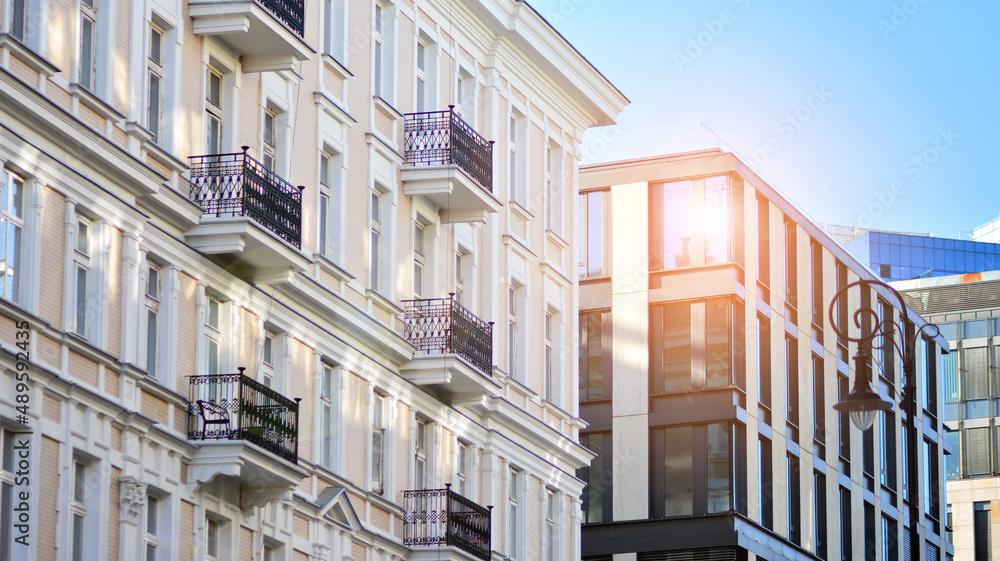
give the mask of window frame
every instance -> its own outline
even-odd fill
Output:
[[[585,279],[608,278],[611,274],[611,253],[613,249],[611,242],[610,220],[611,216],[611,192],[607,189],[596,189],[582,192],[578,194],[578,222],[579,226],[578,237],[578,276],[581,280]],[[600,201],[599,210],[600,224],[595,227],[591,221],[593,217],[591,197],[596,195]],[[591,259],[595,245],[599,246],[600,256],[600,267],[592,274],[593,265]],[[596,241],[592,239],[591,232],[600,231],[600,239]]]
[[[149,38],[147,45],[148,51],[146,59],[146,72],[147,78],[146,83],[145,110],[145,122],[147,131],[151,134],[151,142],[157,145],[163,145],[163,105],[164,97],[163,92],[165,69],[164,58],[165,52],[163,48],[166,32],[163,27],[152,21],[148,24]],[[153,58],[154,46],[154,34],[159,34],[155,51],[159,54],[157,58]],[[153,82],[155,78],[157,85],[154,93]]]
[[[71,296],[73,303],[73,312],[72,333],[86,340],[93,337],[91,326],[92,315],[89,310],[88,303],[93,289],[92,284],[92,271],[94,264],[93,258],[95,241],[93,235],[97,223],[77,212],[73,232],[75,242],[72,253],[73,281],[73,291]]]
[[[99,38],[101,31],[99,30],[100,4],[99,0],[79,0],[78,18],[79,22],[78,30],[79,34],[79,40],[77,46],[79,50],[79,57],[77,61],[77,83],[83,88],[94,95],[98,95],[98,70],[97,59]]]
[[[25,260],[24,250],[25,240],[25,211],[27,199],[27,182],[21,175],[4,168],[0,173],[0,230],[6,238],[8,245],[0,249],[0,264],[2,268],[3,280],[0,284],[0,297],[12,302],[20,304],[23,298],[23,291],[21,285]],[[10,260],[6,259],[11,253],[16,256]],[[12,267],[10,261],[14,262]]]

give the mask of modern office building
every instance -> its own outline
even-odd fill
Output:
[[[12,1],[4,4],[0,38],[0,481],[0,560],[388,561],[406,559],[578,560],[581,482],[575,475],[594,455],[580,444],[575,356],[577,309],[572,247],[578,145],[585,128],[613,123],[628,100],[530,7],[519,0],[173,0]]]
[[[1000,525],[995,523],[992,513],[1000,511],[1000,403],[1000,345],[1000,271],[894,282],[910,306],[940,327],[942,336],[949,341],[952,351],[943,361],[944,413],[949,430],[945,434],[952,451],[945,461],[948,493],[947,520],[952,532],[956,561],[1000,560]]]
[[[887,282],[919,278],[948,276],[989,271],[1000,269],[1000,243],[985,241],[941,238],[923,234],[913,234],[867,230],[844,245],[860,261]]]
[[[917,385],[915,431],[908,429],[898,404],[877,416],[873,429],[862,433],[832,407],[846,396],[855,374],[856,344],[836,333],[827,313],[835,293],[857,280],[878,280],[826,232],[729,152],[706,150],[659,157],[584,166],[580,171],[578,273],[580,277],[580,415],[588,424],[580,440],[598,455],[579,475],[588,485],[584,496],[583,559],[597,561],[791,559],[864,561],[945,560],[953,551],[944,538],[945,490],[942,479],[946,441],[938,375],[945,340],[921,335],[915,344]],[[844,326],[862,304],[907,333],[919,333],[924,320],[892,298],[888,288],[853,288],[834,310],[838,325]],[[903,387],[901,360],[886,347],[860,365],[883,396],[897,403]],[[911,541],[910,527],[919,529],[919,542]]]

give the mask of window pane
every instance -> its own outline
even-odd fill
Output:
[[[708,425],[707,452],[707,478],[708,512],[713,513],[732,511],[732,446],[731,437],[732,429],[730,423],[715,423]]]
[[[82,267],[77,267],[76,307],[76,315],[75,319],[76,323],[75,329],[76,333],[82,336],[86,336],[87,280],[87,270]]]
[[[157,339],[157,313],[151,310],[147,310],[147,340],[146,367],[147,373],[151,376],[156,376]]]
[[[664,218],[663,231],[663,269],[691,266],[691,194],[689,181],[681,181],[663,184],[663,205],[662,214]]]
[[[712,299],[706,303],[706,346],[707,356],[706,367],[707,387],[712,388],[729,386],[732,382],[732,348],[731,341],[732,329],[731,304],[728,299]]]
[[[693,428],[689,426],[664,428],[664,459],[665,517],[691,515],[693,511],[693,487],[694,479],[693,456]]]
[[[93,28],[94,24],[92,20],[85,17],[82,19],[81,42],[81,58],[79,84],[83,87],[89,90],[93,89]]]
[[[604,192],[599,191],[587,193],[587,238],[587,277],[601,277],[604,273],[604,236],[603,209],[602,205]]]
[[[726,262],[730,260],[730,190],[728,177],[705,178],[705,208],[704,213],[705,249],[705,263]]]
[[[691,388],[691,323],[690,304],[685,302],[663,305],[663,341],[662,345],[663,391],[669,392],[686,390]]]
[[[988,336],[988,324],[989,320],[977,320],[975,321],[968,321],[964,322],[964,338],[976,338]]]
[[[149,85],[147,115],[147,121],[149,132],[152,133],[154,143],[158,140],[159,125],[160,81],[160,77],[150,71],[149,76]]]

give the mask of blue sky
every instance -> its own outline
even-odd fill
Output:
[[[1000,15],[1000,2],[929,0],[848,0],[838,1],[688,0],[682,1],[528,0],[561,33],[633,102],[620,117],[618,130],[635,130],[695,121],[703,122],[817,222],[926,233],[953,238],[1000,215],[1000,183],[994,162],[1000,160],[1000,35],[994,30]]]

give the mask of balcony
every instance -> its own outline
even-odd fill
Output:
[[[191,246],[206,254],[218,256],[231,271],[257,281],[269,275],[280,275],[289,271],[304,269],[306,261],[298,250],[301,242],[302,204],[302,187],[294,187],[247,154],[248,147],[243,147],[243,152],[191,157],[190,199],[204,210],[200,225],[187,233],[187,240]]]
[[[469,554],[475,558],[487,561],[491,559],[491,507],[483,507],[450,490],[450,485],[444,489],[404,491],[404,544],[410,546],[444,546],[456,548]],[[410,557],[414,559],[421,558],[419,553]],[[437,551],[432,559],[438,559]]]
[[[484,222],[487,214],[497,212],[501,206],[492,193],[493,142],[484,139],[449,106],[450,110],[407,114],[404,123],[405,164],[401,172],[405,194],[412,196],[424,196],[440,208],[444,222]]]
[[[295,62],[307,59],[314,52],[304,41],[305,13],[303,0],[194,0],[189,3],[189,11],[194,23],[194,34],[204,36],[217,36],[242,55],[243,72],[294,70]]]
[[[430,386],[444,394],[447,399],[453,402],[497,393],[500,387],[492,378],[492,322],[486,323],[453,299],[451,294],[448,298],[412,300],[404,301],[404,336],[416,349],[415,358],[401,368],[401,375],[417,385]]]
[[[307,474],[297,466],[299,399],[291,400],[245,375],[244,368],[239,368],[238,373],[189,376],[188,439],[200,443],[198,451],[190,463],[192,478],[200,484],[207,484],[219,475],[235,478],[241,485],[241,502],[246,506],[257,506],[287,493]]]

